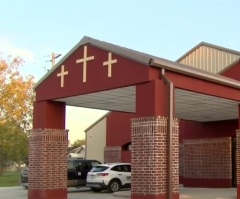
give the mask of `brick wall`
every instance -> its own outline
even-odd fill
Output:
[[[147,117],[146,118],[132,119],[132,124],[132,183],[131,187],[132,199],[136,199],[167,198],[167,185],[168,181],[167,172],[168,167],[167,162],[167,118],[159,117]],[[172,144],[173,148],[172,153],[173,158],[172,173],[172,188],[171,193],[174,199],[179,197],[179,145],[178,146],[179,140],[178,133],[179,135],[178,121],[174,119],[173,135]]]
[[[237,173],[237,199],[240,199],[240,130],[237,130],[236,133],[236,157]]]
[[[224,137],[222,138],[195,139],[183,140],[184,146],[184,186],[189,186],[196,187],[194,186],[203,187],[232,187],[232,168],[231,145],[231,137]]]
[[[29,153],[29,198],[48,198],[40,195],[51,195],[49,198],[54,198],[54,193],[51,191],[51,194],[45,190],[63,190],[57,193],[61,194],[66,192],[64,191],[67,187],[67,156],[68,138],[68,134],[66,130],[48,129],[43,130],[39,129],[35,129],[30,132],[29,142],[30,140]],[[56,198],[65,198],[62,196],[56,196]]]
[[[184,169],[184,146],[183,144],[179,144],[179,183],[181,184],[183,183]]]
[[[115,147],[105,147],[104,150],[104,162],[106,163],[121,162],[121,147],[113,146]]]

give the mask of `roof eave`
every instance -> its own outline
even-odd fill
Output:
[[[213,75],[211,75],[211,74],[193,70],[181,66],[180,67],[178,63],[161,60],[156,59],[152,59],[151,61],[150,59],[150,65],[156,67],[179,73],[182,74],[194,77],[212,82],[217,83],[231,87],[235,88],[240,89],[240,82],[235,81],[224,77]]]

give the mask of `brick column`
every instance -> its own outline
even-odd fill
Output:
[[[237,199],[240,199],[240,130],[237,130],[236,133],[236,156],[237,172]]]
[[[30,136],[29,138],[30,142],[29,151],[29,178],[28,199],[67,199],[67,156],[68,138],[68,134],[67,130],[49,129],[43,129],[45,130],[38,129],[34,129],[30,132]]]
[[[168,190],[167,183],[168,178],[167,175],[168,168],[167,161],[167,117],[148,117],[136,119],[132,119],[132,176],[131,195],[131,199],[166,199]],[[172,189],[171,191],[172,199],[178,199],[179,197],[179,130],[178,121],[174,119],[173,124],[172,147],[173,145],[172,155],[173,159],[172,166]]]

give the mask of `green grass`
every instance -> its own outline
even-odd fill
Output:
[[[5,173],[1,176],[0,177],[0,187],[4,187],[19,186],[20,184],[20,171],[10,171],[6,172],[3,172]]]

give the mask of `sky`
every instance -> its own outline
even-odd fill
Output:
[[[88,36],[93,38],[129,48],[174,61],[202,41],[239,51],[240,51],[240,35],[239,16],[240,0],[203,0],[199,1],[193,0],[125,0],[118,1],[108,0],[27,0],[1,0],[0,15],[0,52],[6,55],[21,56],[25,62],[21,72],[25,75],[30,74],[34,76],[36,83],[46,72],[46,70],[51,68],[50,58],[51,52],[62,54],[62,58],[68,52],[81,40],[83,36]],[[69,135],[70,142],[72,143],[77,139],[83,139],[85,136],[84,130],[107,112],[106,111],[72,107],[67,107],[66,122],[66,128],[70,130]]]

